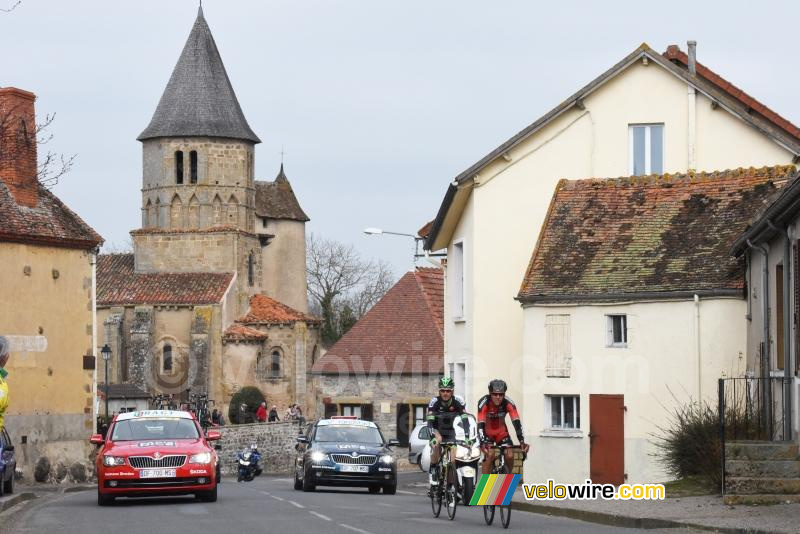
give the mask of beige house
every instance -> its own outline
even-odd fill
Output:
[[[18,464],[28,477],[40,457],[48,458],[54,472],[66,473],[74,464],[83,464],[74,473],[85,472],[92,449],[87,440],[94,427],[95,416],[93,398],[97,331],[94,310],[95,260],[102,238],[38,181],[34,94],[10,87],[0,88],[0,246],[0,333],[11,340],[11,357],[7,366],[10,404],[4,421],[16,448]]]
[[[523,399],[523,313],[515,299],[558,180],[725,169],[793,163],[800,152],[800,130],[695,60],[693,42],[688,55],[671,45],[663,55],[643,44],[604,73],[454,178],[446,193],[425,245],[428,250],[447,249],[445,328],[445,365],[472,406],[483,393],[489,380],[499,375],[509,381],[511,397]],[[539,407],[523,407],[527,413]],[[526,425],[527,432],[540,430]]]
[[[247,123],[201,8],[182,52],[150,122],[137,139],[142,142],[143,162],[141,209],[142,227],[132,231],[133,254],[101,255],[98,267],[98,320],[104,328],[97,346],[108,344],[113,356],[109,362],[109,383],[132,385],[150,394],[173,394],[182,401],[191,393],[207,394],[225,414],[232,395],[257,373],[260,358],[243,358],[237,338],[225,333],[239,318],[253,312],[257,297],[270,297],[279,306],[283,302],[299,310],[306,310],[305,247],[305,224],[309,219],[298,203],[282,165],[275,181],[255,181],[255,145],[261,142]],[[276,332],[266,328],[260,339],[265,357],[281,346],[281,382],[293,383],[279,390],[285,399],[305,404],[305,369],[295,385],[295,355],[302,361],[314,352],[313,328],[290,327]],[[268,391],[274,391],[276,380],[265,383]],[[251,327],[248,322],[236,328]]]

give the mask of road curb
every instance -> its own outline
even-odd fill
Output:
[[[779,534],[778,531],[756,529],[713,526],[688,522],[677,521],[653,518],[646,518],[626,516],[578,509],[544,505],[521,501],[512,501],[511,505],[513,509],[535,513],[569,518],[609,526],[628,528],[635,528],[648,530],[653,529],[688,528],[730,534]]]
[[[37,498],[37,496],[35,493],[27,492],[22,493],[14,494],[7,498],[0,500],[0,513],[1,513],[20,503],[25,501],[30,500]]]
[[[62,492],[65,493],[71,493],[75,492],[88,491],[96,488],[96,485],[77,485],[73,486],[69,486],[64,488]]]

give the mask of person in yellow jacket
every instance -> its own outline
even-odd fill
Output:
[[[8,386],[6,381],[7,373],[5,367],[10,355],[10,345],[6,337],[0,336],[0,430],[2,430],[4,426],[4,415],[8,405]]]

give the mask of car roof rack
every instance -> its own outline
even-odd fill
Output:
[[[336,415],[338,416],[331,416],[330,419],[358,419],[360,418],[354,415],[340,415],[342,416]]]

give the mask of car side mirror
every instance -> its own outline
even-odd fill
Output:
[[[387,444],[387,445],[391,447],[393,446],[397,446],[400,444],[398,440],[396,439],[390,439]]]
[[[102,435],[103,434],[95,434],[93,435],[92,435],[89,441],[93,444],[96,445],[102,445],[105,441]]]
[[[299,443],[309,443],[309,441],[307,437],[305,436],[298,436],[295,440]]]
[[[13,445],[9,445],[4,448],[4,451],[9,452],[14,452],[15,448]]]
[[[206,437],[207,441],[215,441],[220,440],[222,436],[220,432],[215,430],[209,430]]]

